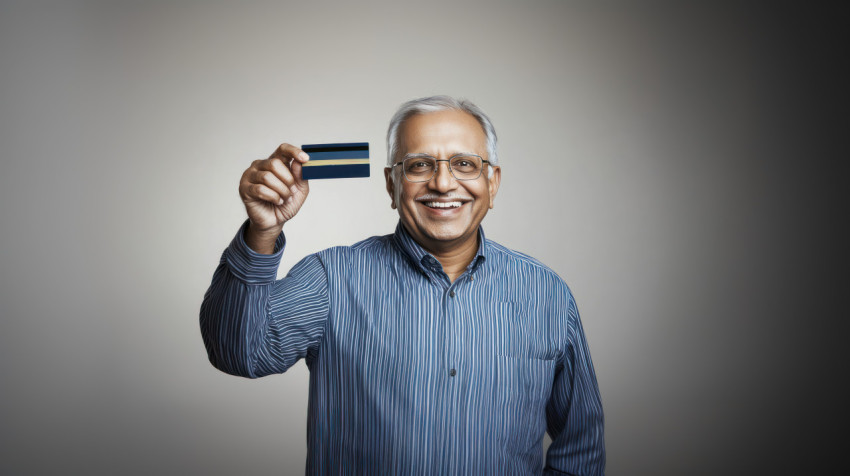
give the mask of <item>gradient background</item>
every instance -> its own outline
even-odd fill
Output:
[[[489,113],[498,131],[504,179],[494,209],[484,223],[488,237],[541,259],[565,278],[577,297],[604,399],[610,475],[808,473],[829,469],[848,438],[838,436],[846,411],[833,408],[848,395],[838,392],[847,370],[826,335],[842,335],[847,311],[834,306],[847,283],[846,252],[830,249],[848,215],[837,204],[847,177],[830,168],[848,157],[832,147],[846,95],[831,96],[832,66],[848,61],[838,33],[848,16],[773,3],[684,6],[677,2],[603,5],[560,2],[208,2],[2,2],[0,9],[0,323],[0,380],[2,384],[0,472],[20,474],[304,474],[307,374],[303,361],[286,374],[253,381],[224,375],[208,364],[197,324],[199,305],[223,250],[246,215],[236,192],[240,175],[253,159],[266,157],[279,143],[369,141],[373,152],[371,179],[313,182],[309,200],[287,231],[289,240],[280,275],[307,253],[392,231],[397,219],[383,188],[384,132],[395,107],[408,99],[437,93],[468,97]]]

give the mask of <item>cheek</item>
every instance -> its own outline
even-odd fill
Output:
[[[395,188],[395,197],[397,204],[401,204],[411,202],[417,196],[417,192],[414,187],[410,186],[410,184],[406,182],[400,185],[403,185]],[[412,206],[412,203],[409,204]]]
[[[394,191],[395,193],[395,197],[397,204],[400,204],[404,198],[405,195],[403,186],[397,186]]]

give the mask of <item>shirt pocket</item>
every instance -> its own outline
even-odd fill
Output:
[[[492,380],[495,386],[504,397],[506,403],[523,403],[523,407],[533,408],[543,405],[547,402],[551,392],[555,369],[555,360],[551,360],[523,357],[497,356],[493,368]]]
[[[552,390],[555,368],[555,360],[501,356],[495,358],[490,372],[492,388],[492,406],[489,413],[491,434],[498,446],[509,452],[515,452],[534,447],[542,439],[546,429],[546,407]]]

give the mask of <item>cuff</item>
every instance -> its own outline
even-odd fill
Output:
[[[281,258],[285,245],[285,237],[283,232],[277,237],[273,254],[269,255],[258,253],[250,248],[244,240],[244,233],[249,223],[247,219],[242,225],[226,250],[223,257],[229,269],[234,276],[247,284],[269,284],[275,282]]]

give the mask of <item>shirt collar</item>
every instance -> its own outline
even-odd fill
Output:
[[[407,231],[401,221],[399,221],[393,236],[395,243],[411,260],[418,267],[423,271],[434,270],[441,270],[441,266],[438,260],[421,246]],[[467,271],[474,272],[486,258],[487,248],[483,227],[479,225],[478,230],[478,241],[479,245],[475,256],[468,266]]]

